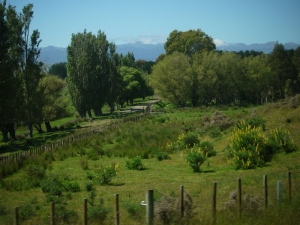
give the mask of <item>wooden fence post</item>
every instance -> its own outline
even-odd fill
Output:
[[[182,184],[180,187],[180,211],[181,219],[184,215],[184,187]]]
[[[277,181],[277,205],[280,206],[281,200],[281,180],[279,181]]]
[[[51,225],[55,225],[55,209],[54,202],[50,202],[50,223]]]
[[[119,225],[119,195],[117,194],[115,194],[115,225]]]
[[[87,225],[87,200],[88,199],[84,198],[83,205],[83,225]]]
[[[238,196],[237,196],[238,198],[238,215],[241,216],[242,202],[242,191],[241,182],[241,178],[239,178],[237,179],[238,183],[238,194],[237,192]]]
[[[213,184],[213,188],[212,203],[212,212],[213,220],[213,224],[215,224],[216,220],[216,202],[217,186],[217,182],[214,182]]]
[[[292,198],[291,190],[292,192],[291,185],[291,172],[289,172],[291,171],[287,172],[287,179],[288,193],[288,198],[290,202]]]
[[[154,201],[153,196],[154,198],[153,190],[148,190],[146,196],[146,204],[147,202],[146,209],[146,214],[147,212],[146,219],[147,225],[153,225],[154,215]]]
[[[267,175],[264,175],[263,177],[264,191],[264,205],[265,211],[268,207],[268,188],[267,179]]]
[[[18,207],[15,207],[14,214],[14,225],[18,225]]]

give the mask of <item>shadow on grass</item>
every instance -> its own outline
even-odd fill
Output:
[[[216,171],[214,170],[201,170],[201,173],[214,173]]]
[[[113,186],[117,186],[115,187],[119,186],[122,186],[126,184],[124,183],[111,183],[108,185]]]

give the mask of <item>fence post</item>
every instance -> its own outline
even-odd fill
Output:
[[[277,181],[277,205],[280,206],[281,198],[281,180],[279,181]]]
[[[264,175],[263,177],[264,191],[264,205],[265,211],[268,207],[268,192],[267,179],[267,175]]]
[[[146,209],[146,213],[147,213],[146,217],[146,221],[147,225],[153,225],[154,215],[154,204],[153,195],[154,197],[153,192],[154,194],[153,190],[148,190],[146,196],[146,204],[147,202]]]
[[[216,220],[216,202],[217,186],[217,182],[214,182],[213,184],[213,188],[212,203],[212,212],[213,220],[213,224],[215,224]]]
[[[242,200],[242,191],[241,182],[241,178],[239,178],[237,179],[238,183],[238,194],[237,192],[238,196],[237,196],[238,198],[238,215],[241,216]]]
[[[180,187],[180,211],[181,219],[184,215],[184,187],[182,184]]]
[[[83,225],[87,225],[87,200],[88,199],[84,198],[83,205]]]
[[[292,198],[291,191],[291,172],[289,172],[291,171],[287,172],[287,176],[288,180],[287,178],[288,192],[288,197],[290,202]]]
[[[117,194],[115,194],[115,225],[119,225],[119,195]]]
[[[14,216],[14,225],[18,225],[18,207],[15,207],[14,213],[15,211]]]
[[[51,225],[55,225],[55,213],[54,202],[50,202],[50,223]]]

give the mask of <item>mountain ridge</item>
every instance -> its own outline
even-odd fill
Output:
[[[131,43],[116,45],[117,49],[116,48],[117,53],[125,55],[129,52],[133,52],[136,60],[155,61],[160,54],[165,54],[164,43],[152,44],[144,44],[141,42],[134,42],[136,43]],[[271,53],[276,43],[275,41],[272,41],[264,43],[254,43],[248,45],[244,43],[225,43],[221,45],[216,48],[217,50],[226,51],[244,51],[248,50],[261,51],[265,53]],[[67,62],[67,48],[51,46],[41,48],[40,60],[44,63],[49,65],[60,62]],[[300,47],[300,44],[295,43],[291,42],[288,42],[284,44],[285,49],[295,49]]]

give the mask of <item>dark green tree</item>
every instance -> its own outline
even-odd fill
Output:
[[[272,70],[276,75],[278,78],[278,83],[276,88],[278,95],[279,98],[283,98],[283,97],[295,94],[299,88],[299,82],[297,70],[296,66],[295,66],[289,53],[285,49],[283,45],[278,43],[276,43],[272,52],[270,55],[269,60],[269,64]]]
[[[15,135],[14,123],[18,121],[20,112],[21,110],[22,102],[21,81],[18,75],[19,67],[19,62],[22,55],[19,47],[22,43],[22,37],[21,39],[22,29],[22,24],[20,16],[17,13],[14,7],[10,5],[6,8],[6,1],[3,1],[0,5],[0,129],[3,137],[3,141],[8,141],[8,133],[10,133],[10,137],[14,139]]]
[[[61,78],[64,79],[67,77],[67,63],[65,62],[59,62],[61,63],[56,63],[50,66],[48,73],[48,74],[55,75],[56,75]]]
[[[35,117],[40,112],[39,108],[39,104],[41,96],[38,91],[38,87],[39,81],[42,77],[42,71],[43,63],[38,60],[40,53],[39,43],[41,42],[40,37],[38,30],[33,30],[30,36],[30,28],[31,20],[33,16],[33,4],[29,4],[23,8],[21,16],[22,24],[22,43],[21,48],[22,54],[22,58],[20,62],[20,72],[23,86],[24,98],[24,116],[25,114],[24,120],[27,125],[28,129],[28,136],[29,138],[33,137],[32,132],[32,126],[35,121]]]

